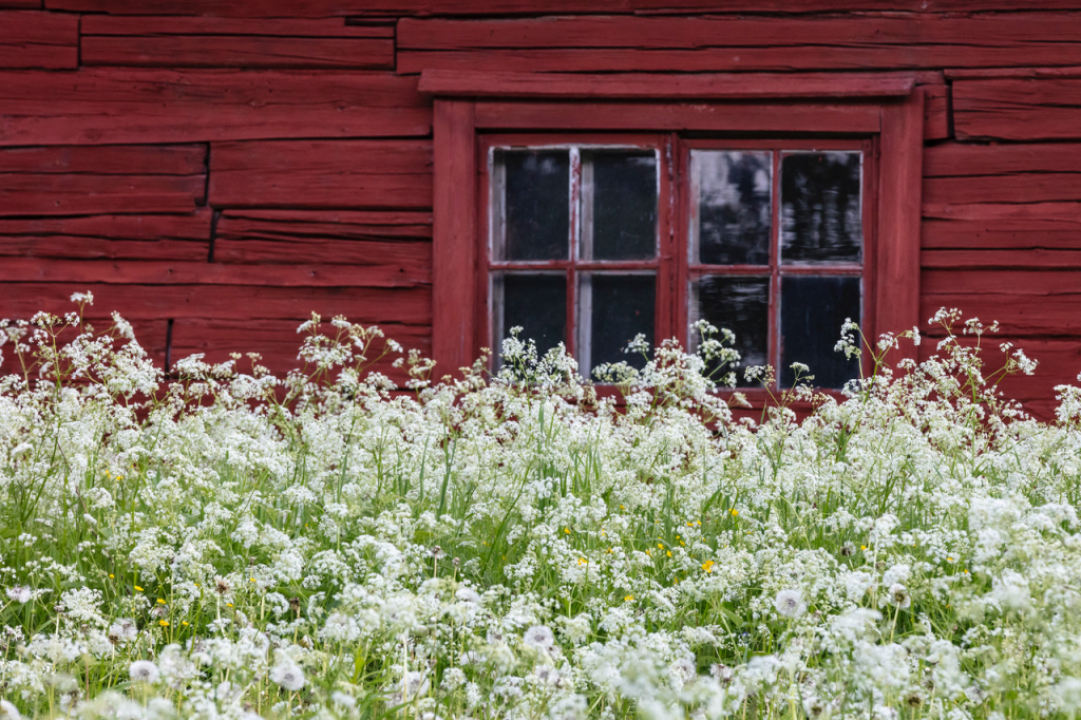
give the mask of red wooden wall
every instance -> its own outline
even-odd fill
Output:
[[[222,360],[230,350],[261,350],[276,371],[293,366],[297,326],[312,310],[380,324],[406,345],[431,349],[432,100],[416,90],[421,69],[580,72],[914,72],[927,97],[921,284],[923,316],[946,304],[1003,324],[1003,335],[1043,361],[1037,378],[1009,385],[1036,409],[1049,408],[1053,384],[1075,380],[1081,360],[1081,0],[301,0],[0,0],[0,317],[27,316],[39,308],[65,309],[71,292],[92,288],[100,314],[116,308],[134,322],[145,344],[161,362],[199,351]]]

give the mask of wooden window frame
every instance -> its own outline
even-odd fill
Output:
[[[865,330],[872,335],[902,331],[919,324],[919,264],[924,98],[911,76],[842,74],[802,79],[779,75],[709,75],[674,81],[666,76],[635,76],[621,80],[598,76],[424,71],[419,88],[434,95],[433,300],[433,354],[442,375],[471,364],[489,341],[478,279],[483,274],[480,253],[488,197],[483,188],[487,167],[479,161],[479,144],[486,133],[567,133],[570,143],[594,133],[677,133],[738,138],[805,139],[865,138],[873,142],[877,175],[872,203],[874,236],[864,260],[870,286],[864,311]],[[686,240],[677,229],[680,217],[668,217],[669,236]],[[912,346],[902,346],[900,357],[915,357]],[[668,320],[678,328],[679,317]],[[666,211],[677,212],[671,201]]]

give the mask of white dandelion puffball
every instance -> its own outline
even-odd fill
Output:
[[[889,587],[886,599],[888,604],[897,606],[900,609],[908,609],[911,605],[911,597],[905,586],[899,583],[895,583]]]
[[[160,677],[160,672],[156,664],[151,661],[145,660],[136,660],[130,665],[129,674],[132,681],[137,682],[156,683]]]
[[[535,648],[547,651],[551,649],[554,645],[554,636],[552,631],[547,625],[535,625],[528,628],[523,637],[525,644]]]
[[[291,660],[286,659],[277,663],[271,670],[270,675],[270,679],[284,689],[291,692],[298,691],[304,687],[306,683],[306,678],[301,668]]]
[[[8,700],[0,700],[0,720],[21,720],[22,717],[16,706]]]
[[[796,618],[804,614],[806,610],[806,605],[799,590],[791,589],[778,591],[774,603],[775,608],[781,617]]]
[[[32,592],[29,587],[21,586],[15,586],[7,590],[7,595],[12,601],[24,604],[30,601],[32,597]]]

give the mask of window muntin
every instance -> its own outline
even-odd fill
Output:
[[[794,361],[808,365],[818,387],[838,388],[859,373],[858,363],[833,351],[845,318],[863,321],[869,247],[865,240],[872,215],[864,200],[870,179],[867,168],[871,147],[870,141],[781,142],[733,142],[687,141],[683,151],[689,180],[688,199],[683,214],[687,247],[686,316],[688,324],[700,319],[733,330],[742,360],[736,371],[738,387],[755,387],[760,383],[744,379],[744,368],[767,363],[777,368],[777,385],[788,388],[795,381]],[[695,347],[698,337],[686,337],[690,347]]]
[[[541,353],[563,341],[587,373],[600,363],[626,360],[640,367],[645,361],[619,352],[639,332],[652,344],[658,336],[658,275],[661,233],[661,146],[655,142],[595,144],[533,144],[529,146],[495,143],[488,148],[489,242],[484,260],[489,312],[487,320],[492,347],[499,348],[513,326],[523,326],[522,337],[533,337]]]
[[[486,186],[488,229],[483,293],[488,297],[487,336],[497,349],[511,326],[522,325],[529,337],[530,320],[514,315],[545,303],[544,317],[562,313],[567,320],[535,337],[542,352],[562,339],[587,374],[603,361],[626,360],[640,366],[641,360],[618,352],[639,331],[651,342],[675,335],[694,347],[687,325],[700,317],[735,331],[744,366],[769,363],[778,369],[778,385],[792,383],[791,362],[809,364],[819,387],[836,388],[858,373],[857,365],[832,352],[844,317],[863,320],[869,312],[864,300],[872,247],[867,241],[872,215],[868,205],[872,141],[692,141],[673,136],[575,143],[507,140],[487,135],[481,145],[487,164]],[[507,238],[508,219],[530,216],[515,209],[518,187],[539,188],[524,207],[536,218],[542,206],[549,224],[538,240],[559,251],[505,250],[517,241]],[[562,275],[563,302],[536,300],[505,308],[507,288],[525,286],[528,276]],[[548,185],[515,177],[544,160],[560,176]],[[558,292],[549,278],[548,293]]]

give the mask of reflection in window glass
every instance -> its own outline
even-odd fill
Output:
[[[739,264],[768,265],[771,229],[771,184],[772,164],[770,152],[696,150],[691,152],[692,191],[697,214],[696,221],[692,222],[692,261],[707,264]]]
[[[567,259],[569,252],[569,193],[570,163],[568,150],[544,150],[540,151],[499,151],[496,156],[496,185],[494,189],[497,201],[496,234],[495,258],[502,260],[538,260]]]
[[[790,366],[794,361],[808,365],[816,387],[841,388],[846,381],[858,377],[859,369],[857,359],[848,360],[843,353],[833,351],[846,318],[860,319],[861,301],[861,280],[857,277],[829,277],[789,276],[782,279],[781,294],[781,359],[779,371],[781,386],[789,387],[794,382],[795,374]]]
[[[786,154],[781,159],[781,190],[782,260],[786,263],[819,264],[860,262],[863,242],[861,199],[861,152],[807,152]]]
[[[741,362],[736,369],[738,387],[757,386],[757,382],[749,383],[744,380],[743,372],[746,367],[768,365],[769,331],[769,293],[770,281],[768,277],[737,277],[716,275],[702,277],[692,282],[690,315],[691,323],[703,319],[718,328],[726,328],[736,334],[734,348],[740,353]],[[721,370],[724,375],[734,368],[728,367]],[[699,338],[692,336],[692,346]]]
[[[567,303],[566,276],[562,274],[537,274],[501,273],[493,276],[493,304],[497,320],[494,324],[499,334],[495,348],[498,354],[503,339],[510,337],[510,328],[520,325],[523,329],[518,338],[524,340],[533,339],[536,343],[539,354],[543,355],[547,350],[566,340]]]
[[[654,152],[602,151],[582,151],[583,191],[583,258],[602,260],[631,260],[652,258],[656,255],[657,233],[657,161]]]
[[[601,364],[625,361],[637,368],[643,367],[646,361],[642,356],[622,352],[639,333],[644,334],[651,349],[654,344],[654,321],[656,298],[655,275],[643,275],[582,274],[579,288],[580,318],[584,342],[580,342],[579,355],[583,375],[591,374],[591,370]]]

